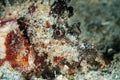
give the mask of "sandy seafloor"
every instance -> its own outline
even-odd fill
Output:
[[[97,49],[100,54],[100,55],[104,55],[110,62],[105,68],[101,69],[92,69],[87,72],[88,73],[83,73],[80,71],[77,73],[76,73],[68,78],[65,78],[67,77],[61,75],[54,80],[120,80],[120,0],[71,0],[70,5],[72,5],[74,8],[74,16],[70,18],[69,23],[80,22],[81,22],[81,26],[80,27],[81,31],[80,38],[82,40],[86,39],[89,43],[94,44],[95,44]],[[8,65],[7,63],[0,67],[0,80],[25,80],[23,79],[21,74],[11,69],[9,69],[4,65]],[[44,80],[40,78],[35,78],[34,75],[31,80]],[[4,9],[3,7],[4,6],[0,7],[0,13],[1,15],[3,11],[4,13]],[[20,4],[25,4],[20,2],[23,2],[20,0],[19,1],[15,0],[14,2],[18,2]],[[12,0],[8,0],[12,5],[13,6]],[[8,5],[5,6],[8,7]],[[1,5],[3,4],[0,4]]]

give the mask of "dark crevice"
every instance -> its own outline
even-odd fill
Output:
[[[27,20],[23,17],[22,17],[18,19],[17,20],[19,27],[20,31],[24,33],[22,34],[26,40],[30,43],[30,39],[29,38],[27,28],[28,30],[28,25],[26,24]]]

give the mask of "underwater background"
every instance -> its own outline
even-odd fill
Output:
[[[98,54],[102,56],[106,61],[107,62],[105,67],[101,69],[94,66],[86,72],[84,73],[80,71],[79,71],[72,75],[60,75],[54,78],[53,80],[120,80],[120,0],[67,0],[74,10],[74,15],[68,19],[68,24],[70,25],[74,23],[80,22],[81,24],[79,27],[81,32],[79,34],[79,39],[82,41],[86,41],[86,42],[94,45],[96,50],[97,50]],[[7,8],[10,7],[23,6],[23,4],[27,5],[33,2],[35,3],[40,1],[42,0],[28,0],[30,1],[22,0],[0,0],[0,16],[2,16],[7,12]],[[8,65],[7,62],[3,65],[5,66],[0,66],[0,80],[25,80],[21,73],[18,72],[14,70],[12,70],[6,67]],[[30,80],[45,80],[47,79],[37,78],[34,75]],[[51,0],[51,5],[54,1],[55,0]],[[47,0],[43,1],[45,2],[49,1]],[[51,80],[53,79],[48,79]]]

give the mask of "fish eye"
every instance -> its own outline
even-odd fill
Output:
[[[65,33],[64,29],[57,29],[55,30],[54,31],[53,36],[55,39],[58,38],[62,38],[65,34]]]
[[[56,35],[60,36],[61,32],[62,31],[58,30],[56,31]]]

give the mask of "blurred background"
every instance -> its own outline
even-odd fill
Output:
[[[103,55],[104,58],[108,60],[110,64],[109,65],[103,72],[101,70],[96,72],[92,72],[92,71],[87,74],[92,76],[91,77],[96,77],[94,78],[88,80],[100,80],[103,78],[102,76],[100,76],[102,72],[102,74],[106,74],[104,77],[104,80],[120,80],[120,0],[69,0],[70,2],[69,6],[70,5],[73,6],[74,10],[74,16],[69,19],[69,24],[71,24],[75,22],[81,22],[80,30],[81,28],[80,40],[85,40],[89,42],[90,44],[94,44],[96,47],[96,48],[100,55]],[[15,6],[23,4],[27,0],[0,0],[0,15],[1,17],[4,11],[5,11],[6,7]],[[77,73],[74,79],[77,80],[85,80],[79,77],[83,77],[84,76],[80,73]],[[27,2],[36,2],[41,0],[30,0]],[[98,76],[99,75],[99,79],[95,76]],[[52,2],[55,0],[52,0],[51,3],[52,5]],[[44,0],[46,1],[48,0]],[[86,79],[87,80],[87,77]]]

